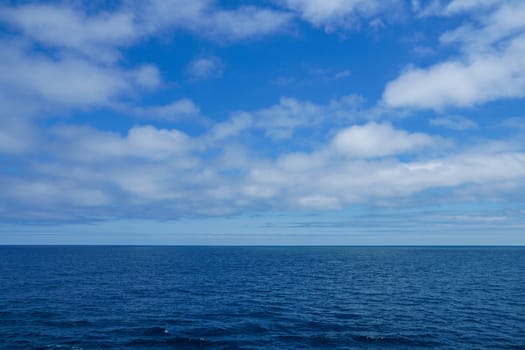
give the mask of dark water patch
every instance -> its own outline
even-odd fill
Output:
[[[147,328],[143,331],[143,335],[148,336],[168,336],[170,333],[168,329],[161,327],[149,327],[151,328]]]
[[[44,325],[49,327],[62,328],[87,328],[96,327],[97,324],[95,323],[84,320],[56,320],[41,318],[34,320],[34,323]]]
[[[294,335],[291,334],[287,335],[281,335],[276,337],[274,343],[278,344],[277,348],[301,348],[324,349],[341,348],[343,349],[354,348],[359,345],[350,337],[342,335],[337,335],[309,334],[300,334]]]
[[[205,338],[196,338],[172,336],[157,339],[147,338],[139,338],[129,341],[123,346],[127,348],[150,349],[160,349],[164,348],[168,349],[202,349],[237,348],[236,342],[218,341],[211,341]]]

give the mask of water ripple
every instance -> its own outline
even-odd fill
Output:
[[[339,349],[491,349],[525,349],[525,248],[442,248],[408,247],[384,248],[312,247],[0,247],[0,349],[304,349],[308,348]]]

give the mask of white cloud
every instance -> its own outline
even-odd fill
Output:
[[[362,97],[355,95],[348,95],[337,99],[333,99],[324,105],[295,99],[286,97],[281,98],[278,104],[256,111],[251,114],[253,117],[255,126],[265,131],[266,136],[273,139],[286,139],[292,137],[297,130],[302,129],[318,127],[324,124],[339,125],[355,119],[357,112],[365,101]]]
[[[295,11],[305,20],[319,27],[324,27],[326,31],[330,32],[340,28],[345,29],[351,29],[359,27],[363,19],[369,19],[379,14],[392,16],[403,7],[402,1],[350,0],[277,0],[275,1]],[[374,18],[375,23],[379,23],[380,19]]]
[[[325,117],[323,107],[305,101],[301,101],[291,98],[281,98],[279,104],[260,110],[256,112],[254,118],[257,125],[265,130],[267,136],[276,139],[282,139],[291,137],[295,129],[313,124],[317,124],[318,121]]]
[[[392,107],[404,107],[441,109],[451,106],[467,107],[503,98],[520,98],[525,96],[525,2],[502,2],[497,10],[481,17],[482,26],[478,28],[469,24],[442,35],[441,40],[444,44],[459,44],[463,54],[459,57],[447,60],[426,68],[409,67],[396,79],[387,84],[383,96],[384,103]]]
[[[184,133],[175,129],[159,129],[148,125],[144,126],[136,126],[130,129],[125,137],[116,133],[99,131],[89,127],[67,126],[54,127],[52,131],[53,143],[56,147],[55,152],[62,154],[59,150],[63,148],[69,151],[62,156],[72,160],[84,162],[103,162],[129,158],[148,160],[162,160],[183,155],[191,148],[189,137]]]
[[[525,55],[525,37],[516,39],[500,53],[478,56],[474,59],[466,62],[450,61],[438,64],[426,69],[411,68],[406,71],[399,77],[386,86],[383,98],[387,105],[394,107],[434,108],[438,109],[450,106],[457,106],[466,107],[502,98],[521,97],[525,96]]]
[[[276,154],[269,156],[255,144],[242,144],[242,134],[258,128],[252,113],[233,115],[231,120],[214,125],[202,135],[190,136],[176,129],[162,129],[151,126],[135,126],[123,134],[70,125],[57,126],[47,131],[42,130],[38,139],[39,157],[26,159],[27,174],[15,177],[0,173],[0,199],[20,212],[26,212],[37,220],[53,219],[58,215],[73,220],[78,213],[90,218],[109,213],[114,217],[175,218],[186,215],[221,215],[227,213],[289,209],[333,209],[356,203],[387,203],[409,198],[422,191],[443,188],[460,189],[466,186],[482,186],[492,196],[510,191],[516,192],[516,187],[500,185],[504,183],[521,183],[525,178],[525,154],[519,151],[522,144],[503,144],[497,147],[485,147],[462,150],[441,147],[444,140],[435,136],[398,129],[389,124],[372,122],[362,125],[352,125],[336,130],[333,137],[317,142],[311,151],[295,152],[277,149]],[[438,147],[440,156],[430,156],[429,147]]]
[[[489,13],[481,13],[479,19],[473,23],[467,23],[451,31],[445,32],[440,38],[440,42],[444,44],[459,44],[467,57],[501,49],[500,45],[504,45],[523,36],[525,29],[525,3],[520,2],[502,2],[496,9],[486,10]]]
[[[92,16],[87,15],[79,9],[62,5],[27,4],[17,6],[0,8],[0,20],[7,22],[18,28],[28,37],[40,43],[54,47],[69,49],[88,56],[93,59],[102,59],[106,61],[112,61],[120,57],[115,47],[128,44],[136,39],[139,34],[133,21],[133,14],[128,12],[105,13]]]
[[[190,62],[187,69],[190,76],[193,79],[199,80],[204,79],[220,77],[222,75],[224,68],[222,61],[217,57],[210,56],[212,57],[203,57],[197,58]]]
[[[221,9],[217,7],[214,1],[204,0],[189,1],[181,0],[151,0],[135,3],[135,9],[140,25],[148,32],[154,32],[166,30],[170,28],[181,28],[192,31],[198,34],[220,42],[228,42],[259,37],[277,32],[284,29],[292,19],[292,15],[286,12],[252,6],[242,6],[231,10]]]
[[[96,63],[75,57],[68,57],[54,58],[29,52],[22,46],[5,43],[3,49],[0,53],[0,59],[3,63],[0,67],[0,94],[30,100],[32,104],[41,103],[73,107],[81,107],[107,105],[124,94],[132,93],[138,87],[152,87],[158,84],[158,73],[155,67],[149,65],[133,70],[122,70],[112,66],[100,65]]]
[[[383,157],[403,153],[420,150],[424,147],[437,143],[435,139],[425,134],[419,133],[408,133],[403,130],[394,129],[391,125],[386,123],[380,124],[372,122],[367,124],[354,126],[344,129],[338,132],[333,140],[333,145],[337,151],[346,156],[357,158]]]
[[[159,106],[137,107],[131,109],[131,113],[142,117],[149,118],[163,119],[170,121],[179,121],[185,119],[200,122],[204,121],[206,119],[201,115],[199,107],[191,100],[186,98],[176,100],[168,104]]]
[[[319,208],[320,203],[327,203],[326,209],[331,209],[336,202],[342,205],[353,203],[364,203],[386,201],[413,195],[418,192],[431,189],[450,188],[472,184],[485,185],[488,189],[503,182],[519,180],[525,176],[525,153],[500,153],[484,154],[465,152],[459,154],[425,160],[402,162],[398,160],[390,159],[364,161],[360,160],[343,161],[325,154],[321,158],[319,154],[304,155],[304,163],[308,163],[308,157],[314,157],[312,164],[306,171],[301,164],[298,168],[271,165],[256,167],[250,174],[250,187],[255,194],[257,189],[262,190],[290,206]],[[309,198],[318,198],[323,200],[309,202]]]
[[[116,48],[129,45],[142,37],[154,35],[158,32],[177,28],[189,30],[214,40],[223,41],[241,40],[271,34],[284,28],[292,20],[292,15],[285,12],[254,6],[243,6],[233,9],[221,9],[214,1],[206,0],[187,1],[183,0],[148,0],[137,2],[128,2],[112,11],[89,13],[83,7],[63,4],[28,4],[0,7],[0,20],[8,23],[22,31],[24,35],[33,40],[53,47],[71,50],[87,55],[93,59],[111,61],[120,58]]]
[[[218,11],[211,15],[210,22],[208,25],[202,25],[211,37],[220,40],[224,38],[228,40],[239,40],[257,37],[273,33],[283,29],[288,25],[292,17],[290,14],[267,9],[258,8],[253,6],[245,6],[233,11]]]
[[[209,140],[222,140],[237,137],[243,133],[247,134],[257,130],[262,130],[267,138],[276,141],[289,139],[300,130],[308,130],[312,131],[317,128],[319,132],[322,128],[339,126],[357,118],[358,111],[364,102],[362,97],[355,95],[350,95],[331,100],[326,104],[317,104],[307,101],[286,97],[282,97],[277,104],[254,111],[233,113],[230,119],[214,125],[211,132],[205,137]]]
[[[229,120],[223,122],[217,123],[213,126],[209,133],[203,137],[207,141],[203,142],[206,144],[229,139],[236,137],[241,133],[253,127],[254,123],[252,116],[248,113],[238,113],[230,118]]]
[[[30,180],[18,178],[5,179],[7,185],[2,189],[4,192],[3,197],[26,206],[38,206],[42,205],[55,206],[65,209],[69,206],[75,206],[87,208],[93,207],[97,207],[110,204],[111,198],[107,193],[99,188],[88,186],[84,183],[76,183],[68,181],[44,180]],[[67,219],[67,213],[62,213],[58,215]]]

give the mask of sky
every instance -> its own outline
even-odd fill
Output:
[[[521,0],[189,0],[120,0],[22,1],[4,0],[0,7],[0,244],[178,244],[455,245],[525,245],[525,2]]]

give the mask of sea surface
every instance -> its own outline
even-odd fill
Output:
[[[354,349],[525,349],[525,247],[498,247],[132,247],[128,246],[84,247],[77,246],[21,247],[0,247],[0,349]]]

